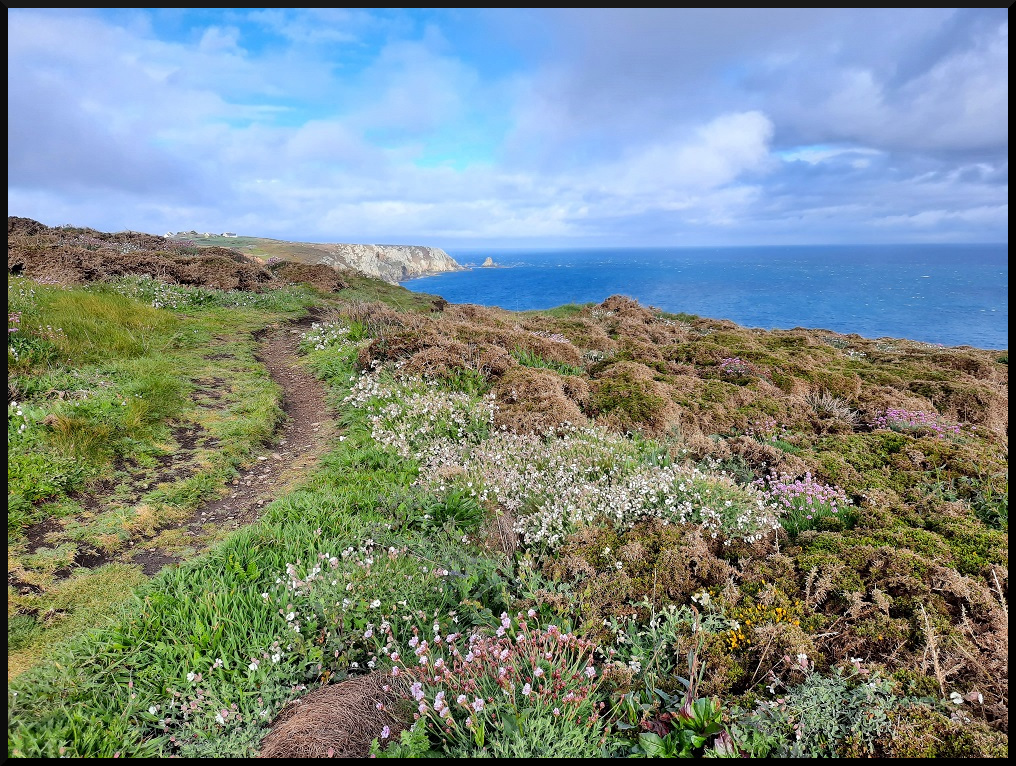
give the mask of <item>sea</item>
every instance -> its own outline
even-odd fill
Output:
[[[599,302],[618,293],[665,311],[733,321],[742,326],[767,329],[818,328],[870,338],[910,339],[946,346],[966,345],[987,349],[1008,349],[1008,243],[1000,244],[943,244],[626,248],[538,250],[446,250],[468,270],[416,278],[402,283],[410,290],[440,295],[452,303],[470,303],[516,310],[545,309],[571,303]],[[489,256],[497,268],[479,266]]]

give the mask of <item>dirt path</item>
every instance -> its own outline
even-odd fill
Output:
[[[229,494],[201,505],[180,525],[196,538],[224,529],[235,529],[257,521],[263,507],[287,490],[311,468],[326,448],[333,425],[327,408],[324,384],[298,362],[297,345],[300,334],[311,324],[312,318],[265,332],[257,357],[267,368],[272,378],[283,390],[282,407],[287,417],[276,432],[277,442],[273,453],[258,457],[253,466],[234,479]],[[139,551],[133,558],[149,576],[180,559],[159,547]]]

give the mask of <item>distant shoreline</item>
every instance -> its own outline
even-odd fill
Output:
[[[496,278],[485,277],[473,254],[458,254],[464,261],[462,272],[426,276],[427,282],[401,281],[407,288],[435,293],[452,302],[496,306],[511,310],[542,310],[571,303],[598,302],[613,294],[623,294],[664,310],[727,319],[745,327],[775,328],[812,327],[869,338],[905,338],[947,346],[963,346],[1004,351],[1008,346],[1008,244],[994,245],[920,245],[793,247],[578,249],[535,252],[505,251],[490,254],[498,262]]]

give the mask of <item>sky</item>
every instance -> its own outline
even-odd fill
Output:
[[[223,231],[297,241],[414,244],[448,248],[672,246],[913,242],[1008,242],[1008,9],[28,9],[8,10],[8,214],[108,231]]]

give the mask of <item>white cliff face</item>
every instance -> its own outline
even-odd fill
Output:
[[[463,268],[442,249],[420,246],[349,244],[319,244],[314,246],[322,250],[323,255],[320,261],[335,268],[347,268],[356,270],[392,283],[428,274],[459,270]]]

